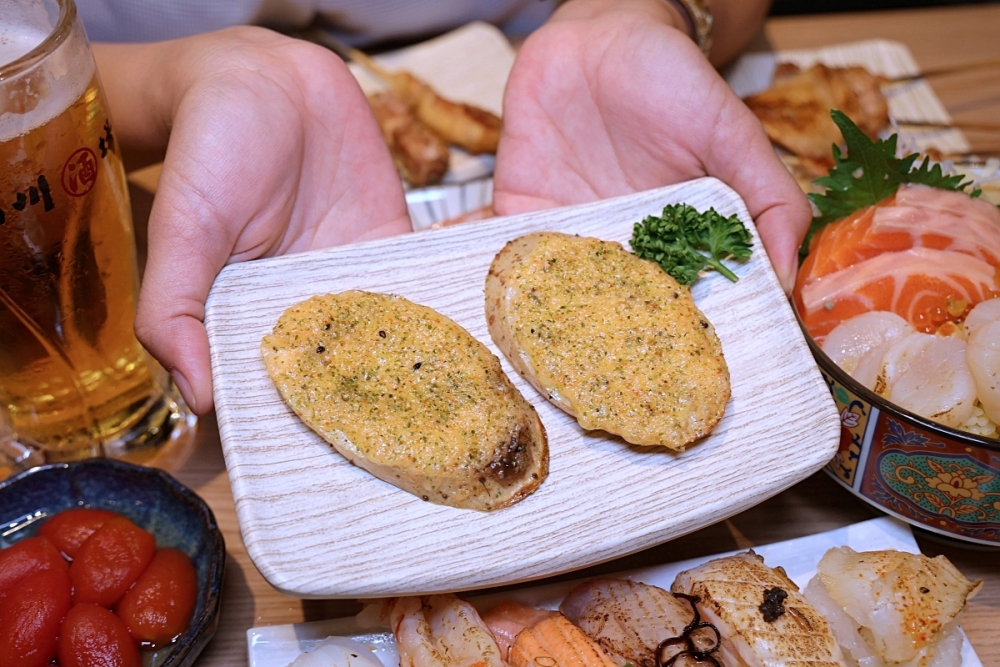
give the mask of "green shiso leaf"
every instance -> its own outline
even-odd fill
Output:
[[[902,183],[915,183],[955,191],[966,190],[973,182],[963,182],[962,175],[945,175],[939,164],[931,165],[927,156],[919,165],[913,166],[920,155],[914,153],[901,158],[896,157],[897,135],[873,141],[840,110],[831,110],[831,116],[840,129],[845,141],[847,153],[843,155],[837,145],[833,146],[834,167],[827,174],[813,182],[827,190],[822,194],[812,193],[808,195],[820,213],[813,219],[800,250],[800,256],[804,258],[808,252],[809,244],[814,234],[825,226],[858,210],[873,205],[894,194]],[[978,196],[980,191],[976,189],[969,193],[973,197]]]

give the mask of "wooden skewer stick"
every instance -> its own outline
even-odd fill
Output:
[[[992,59],[983,61],[943,67],[933,69],[925,70],[916,74],[896,77],[885,77],[884,83],[902,83],[920,79],[925,79],[973,70],[1000,66],[1000,59]]]
[[[895,124],[899,126],[918,127],[933,129],[956,129],[980,131],[1000,131],[1000,124],[982,123],[950,122],[937,122],[918,120],[894,119]]]
[[[459,146],[473,154],[496,152],[501,128],[501,120],[494,114],[473,106],[448,100],[440,96],[427,84],[406,71],[389,72],[368,55],[341,42],[324,31],[314,29],[298,32],[300,37],[331,49],[343,58],[358,63],[383,80],[413,111],[418,119],[446,141]]]
[[[325,31],[317,28],[311,28],[300,31],[295,35],[301,38],[328,48],[346,61],[354,61],[361,65],[374,74],[388,83],[393,80],[394,75],[376,62],[371,56],[342,42]]]
[[[357,49],[351,48],[348,51],[350,60],[356,62],[374,74],[388,83],[393,79],[393,74],[384,68],[369,55]]]

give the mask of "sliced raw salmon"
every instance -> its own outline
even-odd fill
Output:
[[[619,667],[602,648],[560,612],[533,608],[514,602],[502,604],[483,615],[483,620],[496,638],[504,658],[513,667]]]
[[[969,255],[995,266],[1000,263],[1000,210],[988,202],[970,197],[963,193],[920,185],[902,185],[895,195],[874,206],[861,209],[843,220],[823,228],[812,241],[809,256],[803,264],[799,282],[807,282],[842,269],[885,252],[901,251],[916,247],[953,251]]]
[[[894,196],[825,227],[813,239],[807,259],[800,268],[795,291],[796,303],[808,332],[819,341],[839,323],[861,313],[876,310],[889,310],[903,317],[918,331],[933,332],[944,322],[959,322],[973,305],[997,293],[1000,258],[1000,210],[988,203],[964,194],[921,185],[903,185]]]
[[[959,321],[971,306],[998,294],[997,268],[985,262],[956,252],[918,248],[903,251],[884,253],[808,283],[801,287],[796,296],[800,316],[810,335],[819,342],[839,323],[867,311],[891,311],[906,319],[917,331],[932,333],[946,321]]]

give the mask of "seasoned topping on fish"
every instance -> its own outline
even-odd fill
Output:
[[[829,595],[862,629],[861,633],[885,662],[900,662],[913,660],[923,648],[936,643],[965,606],[967,600],[977,593],[982,581],[969,582],[945,556],[931,557],[899,551],[856,552],[848,547],[830,549],[818,563],[818,577]]]
[[[781,569],[767,567],[760,556],[751,551],[724,558],[717,559],[678,574],[671,588],[674,593],[683,593],[700,598],[697,607],[704,620],[716,626],[723,637],[720,652],[723,664],[756,667],[795,666],[799,667],[845,665],[843,655],[825,619],[801,594],[796,586]],[[787,594],[783,604],[785,612],[768,621],[761,609],[766,590],[779,588]]]
[[[265,364],[283,398],[301,419],[353,463],[385,481],[432,502],[463,508],[489,510],[505,507],[527,496],[540,485],[548,472],[548,449],[544,430],[536,412],[505,376],[497,356],[460,326],[434,310],[393,295],[352,291],[314,297],[287,309],[260,345]]]
[[[784,600],[788,597],[788,593],[779,587],[775,587],[764,590],[763,601],[758,608],[766,622],[773,622],[785,613]]]
[[[663,640],[656,649],[656,661],[657,667],[670,667],[675,664],[681,659],[687,659],[697,664],[707,663],[716,667],[723,667],[714,655],[721,647],[721,634],[715,626],[708,622],[702,621],[697,605],[699,598],[679,593],[674,593],[677,598],[686,600],[693,608],[693,619],[684,629],[681,635]]]
[[[639,259],[617,243],[556,233],[533,233],[510,241],[493,260],[485,284],[487,319],[491,336],[514,367],[545,396],[576,419],[583,428],[604,430],[637,445],[660,445],[679,450],[709,433],[722,417],[731,392],[729,373],[719,340],[709,320],[696,308],[689,291],[653,262]]]

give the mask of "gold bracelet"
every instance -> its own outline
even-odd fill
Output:
[[[710,54],[712,43],[712,35],[713,17],[704,0],[666,0],[681,11],[693,39],[706,57]]]

